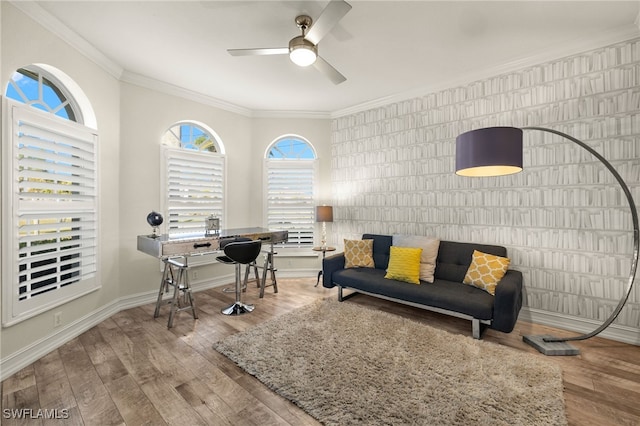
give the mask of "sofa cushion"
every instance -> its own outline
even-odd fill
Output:
[[[432,283],[434,280],[434,274],[440,241],[440,240],[434,237],[407,235],[393,235],[393,246],[406,247],[415,247],[422,248],[420,271],[420,280]]]
[[[483,320],[489,320],[493,318],[494,297],[485,291],[475,287],[456,282],[436,279],[433,284],[416,285],[395,280],[384,279],[385,270],[366,268],[358,269],[344,269],[333,272],[332,281],[337,285],[391,298],[461,313]]]
[[[434,275],[436,279],[442,279],[455,282],[462,283],[471,262],[474,250],[476,250],[502,257],[507,257],[506,248],[501,246],[477,244],[446,241],[441,241],[436,262],[436,269]]]
[[[420,272],[422,248],[398,247],[392,246],[390,249],[390,258],[385,278],[402,281],[414,284],[420,284]]]
[[[373,239],[373,256],[376,269],[386,270],[388,266],[390,252],[390,248],[392,245],[392,236],[388,235],[368,234],[363,234],[362,239]]]
[[[468,269],[463,282],[465,284],[472,285],[487,291],[490,295],[495,295],[495,290],[496,286],[505,274],[510,263],[510,259],[474,250],[471,264]]]
[[[345,239],[344,242],[345,268],[352,268],[359,267],[372,268],[374,267],[373,252],[373,240],[369,239],[357,240],[349,240]]]

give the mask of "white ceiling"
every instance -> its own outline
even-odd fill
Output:
[[[353,8],[319,44],[319,54],[348,78],[337,86],[312,67],[299,69],[285,56],[232,57],[227,53],[226,48],[286,47],[290,39],[300,34],[293,19],[302,12],[316,18],[329,2],[321,1],[41,1],[30,5],[13,3],[56,31],[123,80],[189,93],[253,115],[283,113],[339,115],[355,109],[396,98],[414,96],[535,63],[640,35],[638,20],[639,1],[532,1],[349,1]]]

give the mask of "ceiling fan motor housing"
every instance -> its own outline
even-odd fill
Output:
[[[289,43],[289,47],[290,57],[293,62],[300,66],[307,66],[312,64],[315,62],[317,55],[317,46],[307,40],[302,35],[293,38]]]

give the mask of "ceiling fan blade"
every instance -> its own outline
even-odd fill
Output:
[[[313,65],[316,69],[327,76],[333,83],[337,85],[347,80],[346,78],[331,65],[325,60],[321,57],[319,55]]]
[[[280,55],[289,54],[289,50],[288,46],[283,48],[264,48],[242,49],[227,49],[228,53],[233,56],[246,56],[269,55]]]
[[[322,12],[305,35],[305,39],[317,45],[322,38],[332,30],[332,29],[353,6],[342,0],[332,0]]]

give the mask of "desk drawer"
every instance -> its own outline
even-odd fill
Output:
[[[211,239],[195,241],[187,241],[171,242],[163,244],[161,256],[164,257],[169,257],[185,255],[197,255],[219,250],[219,241],[216,237]]]

